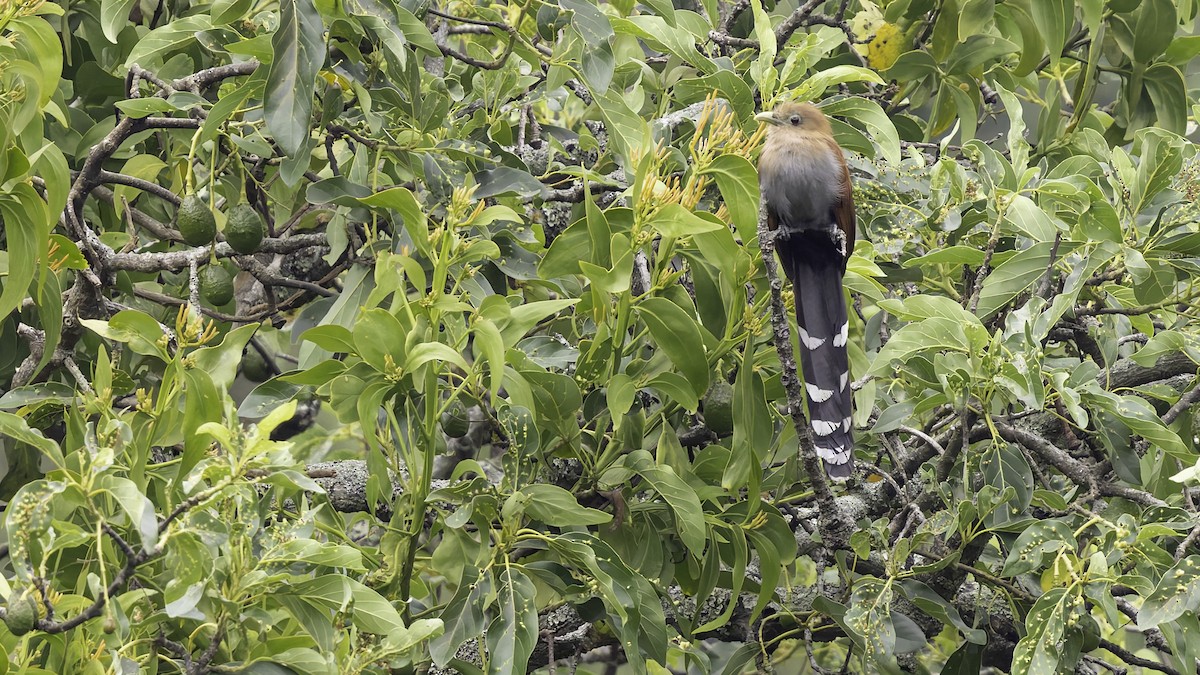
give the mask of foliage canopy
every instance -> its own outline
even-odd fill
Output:
[[[598,653],[642,672],[737,672],[792,660],[821,670],[1045,673],[1136,667],[1166,673],[1194,672],[1200,651],[1197,403],[1200,399],[1198,165],[1188,76],[1200,51],[1195,0],[802,0],[430,2],[426,0],[21,1],[0,6],[0,438],[5,551],[0,669],[23,672],[521,672]],[[788,98],[819,102],[851,156],[861,231],[847,270],[860,477],[847,486],[828,486],[809,456],[785,317],[791,294],[774,275],[769,237],[760,237],[756,111]],[[236,248],[177,230],[182,202],[188,230],[236,221]],[[233,294],[200,292],[234,275]]]

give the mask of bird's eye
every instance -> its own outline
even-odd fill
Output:
[[[794,126],[798,126],[802,123],[803,119],[800,115],[793,115],[789,118],[789,122]]]

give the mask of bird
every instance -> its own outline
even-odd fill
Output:
[[[769,126],[758,164],[760,184],[765,203],[768,227],[775,232],[775,246],[785,273],[794,288],[796,316],[801,348],[800,356],[814,445],[829,478],[840,481],[850,478],[853,468],[852,401],[848,361],[848,314],[843,292],[843,278],[856,233],[856,217],[849,171],[841,148],[836,142],[829,119],[816,105],[804,102],[784,102],[769,112],[760,113],[754,117]]]

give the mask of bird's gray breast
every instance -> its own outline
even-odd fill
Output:
[[[787,143],[777,148],[773,164],[775,170],[762,177],[762,187],[768,202],[784,230],[822,229],[835,227],[833,212],[842,189],[842,168],[825,144],[805,143]]]

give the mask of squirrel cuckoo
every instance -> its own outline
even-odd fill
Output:
[[[848,322],[842,282],[847,260],[855,240],[856,220],[849,171],[827,117],[813,104],[788,102],[755,117],[770,126],[759,162],[760,185],[766,203],[768,226],[775,231],[776,248],[786,275],[793,284],[801,348],[800,355],[816,449],[830,479],[843,480],[852,475],[852,401],[847,354]]]

